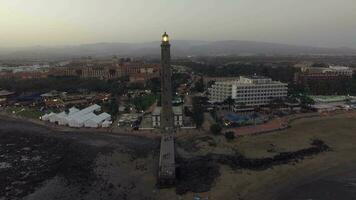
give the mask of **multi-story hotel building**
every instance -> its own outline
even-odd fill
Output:
[[[320,95],[343,94],[347,94],[347,85],[352,79],[353,73],[353,69],[343,66],[331,66],[327,67],[306,67],[302,68],[300,72],[296,73],[294,78],[295,84],[301,85],[305,88],[308,88],[309,92],[316,95]]]
[[[302,82],[310,80],[334,80],[347,79],[351,79],[353,74],[353,70],[351,68],[343,66],[331,66],[327,67],[306,67],[301,69],[301,72],[296,74],[295,78],[295,82]]]
[[[57,76],[73,76],[83,78],[111,79],[120,78],[118,77],[128,76],[132,82],[143,82],[152,78],[159,77],[160,68],[160,64],[134,63],[124,63],[120,64],[106,65],[101,65],[97,64],[92,66],[74,66],[76,67],[71,66],[51,68],[50,75]]]
[[[247,106],[258,106],[267,105],[270,101],[274,99],[283,98],[287,97],[288,89],[288,85],[284,83],[277,81],[273,81],[272,79],[260,76],[255,76],[245,77],[241,77],[234,79],[236,80],[220,81],[216,82],[208,89],[209,93],[209,100],[212,102],[222,102],[230,97],[236,101],[234,103]]]

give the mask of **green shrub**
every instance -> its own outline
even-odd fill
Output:
[[[211,124],[210,131],[215,135],[217,135],[221,133],[222,129],[220,125],[218,124],[213,124],[212,126]]]
[[[235,133],[231,131],[225,133],[225,137],[227,140],[231,140],[235,139]]]

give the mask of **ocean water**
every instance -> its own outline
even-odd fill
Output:
[[[335,175],[310,182],[296,187],[282,195],[277,200],[287,200],[285,199],[292,200],[356,200],[356,168],[355,172],[341,173],[342,174]]]

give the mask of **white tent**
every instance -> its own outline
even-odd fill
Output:
[[[47,121],[48,119],[48,114],[44,114],[46,115],[41,116],[41,120],[43,121]]]
[[[85,127],[92,128],[96,128],[100,126],[101,126],[102,122],[105,121],[111,120],[111,115],[107,113],[101,113],[101,114],[91,119],[87,120],[84,124]]]
[[[105,128],[109,128],[111,126],[112,122],[110,121],[105,121],[102,123],[102,127]]]
[[[68,124],[71,127],[78,127],[76,128],[82,127],[84,126],[84,122],[85,122],[90,119],[94,118],[98,115],[95,115],[95,114],[91,112],[91,113],[86,114],[81,116],[76,116],[75,118],[71,118],[71,119]]]
[[[51,113],[43,115],[42,117],[41,115],[41,120],[44,121],[49,121],[49,118],[54,115],[56,114],[52,112]]]
[[[47,116],[47,120],[45,121],[49,121],[53,123],[54,123],[54,119],[57,114],[55,113],[51,113]]]
[[[66,113],[63,115],[57,116],[57,119],[58,125],[67,125],[67,120],[66,119],[68,115]]]
[[[109,120],[112,118],[111,117],[108,113],[104,114],[104,113],[98,116],[94,114],[94,111],[100,111],[101,109],[100,105],[94,104],[82,110],[80,110],[74,107],[70,108],[68,114],[66,112],[62,112],[58,114],[53,113],[47,114],[40,118],[44,121],[49,121],[52,123],[57,123],[60,125],[68,125],[71,127],[83,127],[85,122],[93,118],[98,118],[93,122],[99,121],[99,124],[105,120]]]
[[[87,114],[90,113],[94,112],[95,111],[100,111],[101,109],[101,107],[99,105],[95,104],[93,105],[88,107],[75,113],[74,114],[67,117],[68,122],[72,119],[74,119]]]
[[[68,114],[64,115],[65,116],[60,116],[58,119],[58,124],[61,125],[67,125],[68,123],[68,118],[73,115],[79,112],[80,110],[74,107],[72,107],[71,109],[70,107]]]
[[[80,111],[80,110],[75,107],[73,107],[69,109],[69,111],[68,115],[72,115]]]
[[[52,123],[56,123],[59,122],[60,118],[67,116],[66,115],[66,113],[64,112],[62,112],[58,114],[55,114],[49,117],[49,121]]]

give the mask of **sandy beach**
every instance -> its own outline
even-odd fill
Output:
[[[245,155],[249,157],[258,158],[269,157],[274,155],[279,152],[292,151],[305,148],[310,145],[310,140],[317,138],[322,140],[331,147],[331,151],[326,152],[284,165],[280,165],[264,170],[250,170],[242,169],[236,170],[224,165],[220,166],[220,175],[216,180],[212,189],[208,192],[198,195],[203,198],[216,199],[242,199],[247,200],[272,199],[289,199],[294,196],[298,199],[308,199],[298,195],[297,190],[303,195],[304,191],[296,189],[304,185],[316,183],[337,175],[350,173],[356,164],[356,124],[354,123],[356,119],[354,112],[332,116],[298,120],[293,123],[291,128],[283,131],[276,132],[255,136],[242,137],[233,142],[227,142],[220,138],[215,139],[219,141],[212,146],[203,142],[197,143],[199,147],[197,151],[193,153],[195,156],[205,154],[211,152],[220,152],[228,153],[233,150],[237,150]],[[326,187],[324,189],[330,191],[340,199],[355,199],[355,196],[348,197],[344,194]],[[190,193],[185,196],[187,200],[193,198],[196,194]],[[326,199],[321,196],[319,198],[315,197],[312,199]]]

